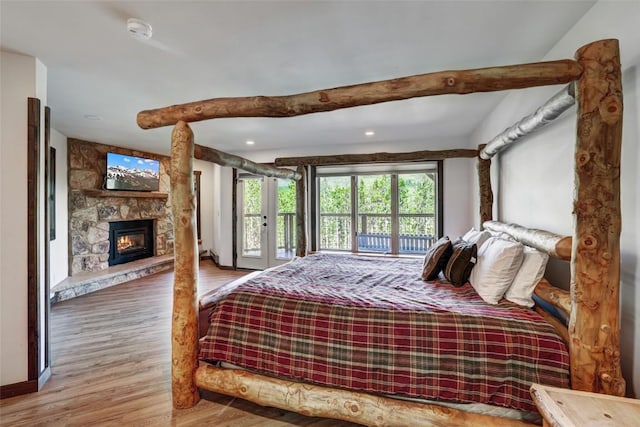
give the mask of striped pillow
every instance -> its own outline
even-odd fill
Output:
[[[469,243],[459,238],[452,246],[452,254],[443,272],[446,279],[455,286],[463,286],[468,280],[477,258],[477,245],[474,243]]]
[[[422,280],[433,280],[437,278],[439,273],[447,263],[452,252],[452,245],[449,237],[445,236],[440,239],[429,248],[425,256],[423,263]]]

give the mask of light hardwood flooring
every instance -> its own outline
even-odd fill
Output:
[[[170,378],[170,338],[173,271],[168,271],[55,304],[51,311],[52,376],[40,392],[0,401],[0,425],[7,426],[261,426],[269,427],[284,426],[355,426],[346,422],[312,418],[272,408],[266,408],[238,399],[211,393],[202,394],[204,398],[194,407],[184,410],[174,410],[171,403]],[[203,293],[243,275],[245,273],[219,269],[209,260],[202,260],[198,292]]]

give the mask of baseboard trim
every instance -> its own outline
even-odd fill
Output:
[[[209,250],[209,255],[212,260],[217,267],[222,270],[236,270],[231,266],[226,266],[220,265],[219,261],[219,257],[216,253],[211,250]]]
[[[215,265],[219,267],[219,257],[214,251],[210,249],[209,251],[209,255],[212,259],[215,264]]]
[[[0,386],[0,400],[13,397],[30,393],[37,392],[39,384],[38,380],[30,380],[21,382],[10,384]]]

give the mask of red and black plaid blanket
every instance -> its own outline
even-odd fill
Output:
[[[442,280],[427,282],[421,281],[421,260],[317,254],[298,259],[239,284],[222,290],[210,318],[211,324],[200,351],[201,360],[226,362],[269,375],[336,387],[378,393],[463,403],[478,402],[531,411],[536,410],[529,393],[529,387],[533,382],[562,387],[569,387],[569,358],[565,345],[549,324],[535,312],[503,300],[497,306],[484,303],[469,284],[456,288]]]

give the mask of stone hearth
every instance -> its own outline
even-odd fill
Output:
[[[51,289],[50,299],[51,303],[55,303],[73,298],[122,283],[150,275],[155,273],[173,268],[173,255],[162,256],[147,258],[111,267],[107,269],[96,272],[82,272],[66,279]]]

